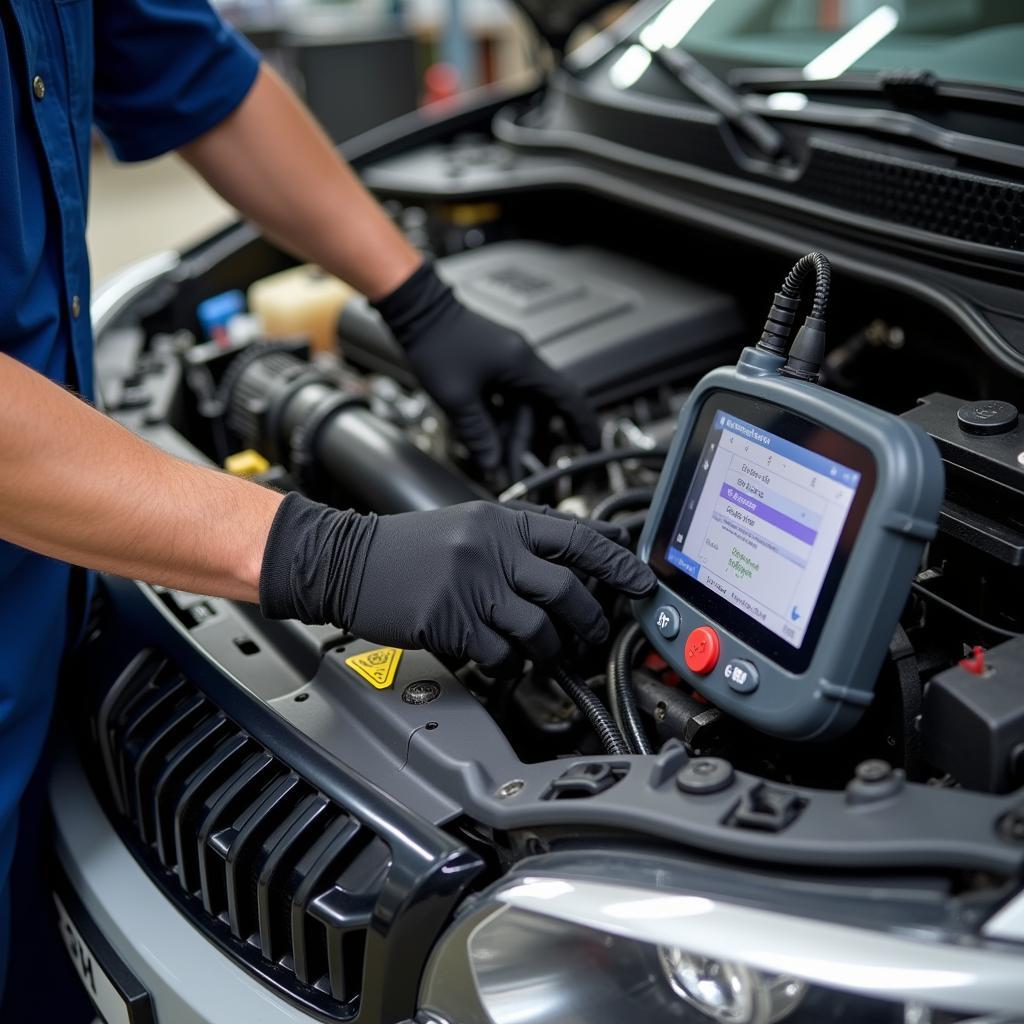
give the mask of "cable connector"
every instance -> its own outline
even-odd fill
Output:
[[[756,346],[760,350],[779,356],[785,356],[800,301],[799,293],[795,296],[780,291],[775,293],[774,299],[760,338]]]
[[[779,372],[787,377],[816,382],[825,353],[825,317],[830,287],[831,268],[827,256],[816,251],[801,257],[791,269],[780,290],[776,294],[756,349],[778,357],[788,354],[787,361]],[[787,345],[800,303],[801,290],[806,279],[813,272],[814,290],[810,314],[806,317],[791,346]]]
[[[824,318],[808,315],[800,328],[789,351],[787,361],[780,371],[782,376],[813,382],[817,381],[821,365],[825,355],[826,339],[826,327]]]

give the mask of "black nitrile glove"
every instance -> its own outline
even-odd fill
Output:
[[[502,462],[502,443],[487,404],[492,394],[501,393],[510,404],[540,404],[546,411],[559,413],[579,440],[590,449],[599,445],[599,432],[595,417],[577,388],[543,362],[520,335],[465,308],[438,276],[430,263],[425,263],[397,289],[374,304],[404,350],[422,386],[445,411],[475,460],[484,470],[493,470]]]
[[[282,502],[267,540],[260,580],[260,605],[269,618],[296,618],[307,623],[332,623],[370,641],[406,648],[422,648],[438,655],[474,661],[493,674],[513,674],[521,669],[524,656],[544,663],[556,658],[562,646],[557,627],[569,630],[593,644],[605,640],[610,629],[600,606],[572,570],[595,577],[632,596],[642,596],[655,587],[655,575],[629,551],[579,522],[556,515],[509,509],[489,502],[474,502],[429,512],[414,512],[382,517],[339,511],[291,492]]]
[[[629,532],[619,524],[609,521],[577,517],[550,506],[517,500],[510,500],[502,503],[503,507],[516,511],[523,511],[548,516],[570,522],[578,522],[608,539],[614,541],[617,545],[624,546],[629,542]]]

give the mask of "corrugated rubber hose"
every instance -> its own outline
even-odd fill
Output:
[[[609,698],[624,735],[631,748],[631,753],[650,754],[652,749],[644,731],[637,704],[632,679],[633,663],[643,639],[639,624],[634,622],[621,632],[613,644],[608,660],[608,676]]]
[[[574,702],[596,731],[606,752],[618,756],[630,754],[630,750],[611,714],[602,702],[576,674],[559,664],[552,669],[552,677],[565,693]]]

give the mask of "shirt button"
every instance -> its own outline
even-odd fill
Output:
[[[71,303],[71,314],[74,319],[78,319],[81,312],[81,306],[80,297],[76,294],[72,296]]]
[[[32,84],[33,92],[37,100],[41,100],[44,98],[46,89],[45,83],[42,77],[37,74],[33,79]]]

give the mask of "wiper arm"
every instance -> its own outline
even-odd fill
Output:
[[[802,80],[799,70],[746,69],[729,78],[757,82],[758,93],[765,92],[773,95],[745,95],[755,111],[759,108],[770,111],[773,117],[844,130],[865,131],[895,136],[904,141],[911,140],[962,158],[968,157],[1019,169],[1024,161],[1024,147],[1017,139],[1024,101],[1024,92],[991,86],[977,86],[967,83],[929,82],[908,73],[877,75],[849,73],[834,79]],[[948,128],[922,115],[927,110],[958,108],[972,103],[984,106],[986,115],[998,109],[1011,112],[1002,119],[1010,127],[1011,141],[991,137],[991,132],[970,134]],[[849,103],[821,101],[818,95],[820,91],[859,96],[884,96],[883,88],[896,91],[889,103]],[[773,103],[773,98],[786,99],[786,105]],[[921,91],[933,88],[934,94]]]
[[[925,106],[944,108],[964,104],[1024,109],[1024,91],[1007,86],[944,80],[933,72],[923,69],[899,69],[876,72],[848,72],[832,78],[806,79],[799,68],[749,68],[732,70],[729,75],[730,85],[742,96],[741,90],[764,92],[833,93],[854,96],[881,95],[898,108],[919,108]]]
[[[781,156],[785,148],[785,137],[769,121],[745,106],[742,95],[717,76],[693,56],[678,47],[650,49],[645,47],[654,59],[666,69],[682,84],[728,121],[735,129],[743,134],[763,155],[773,160]]]

